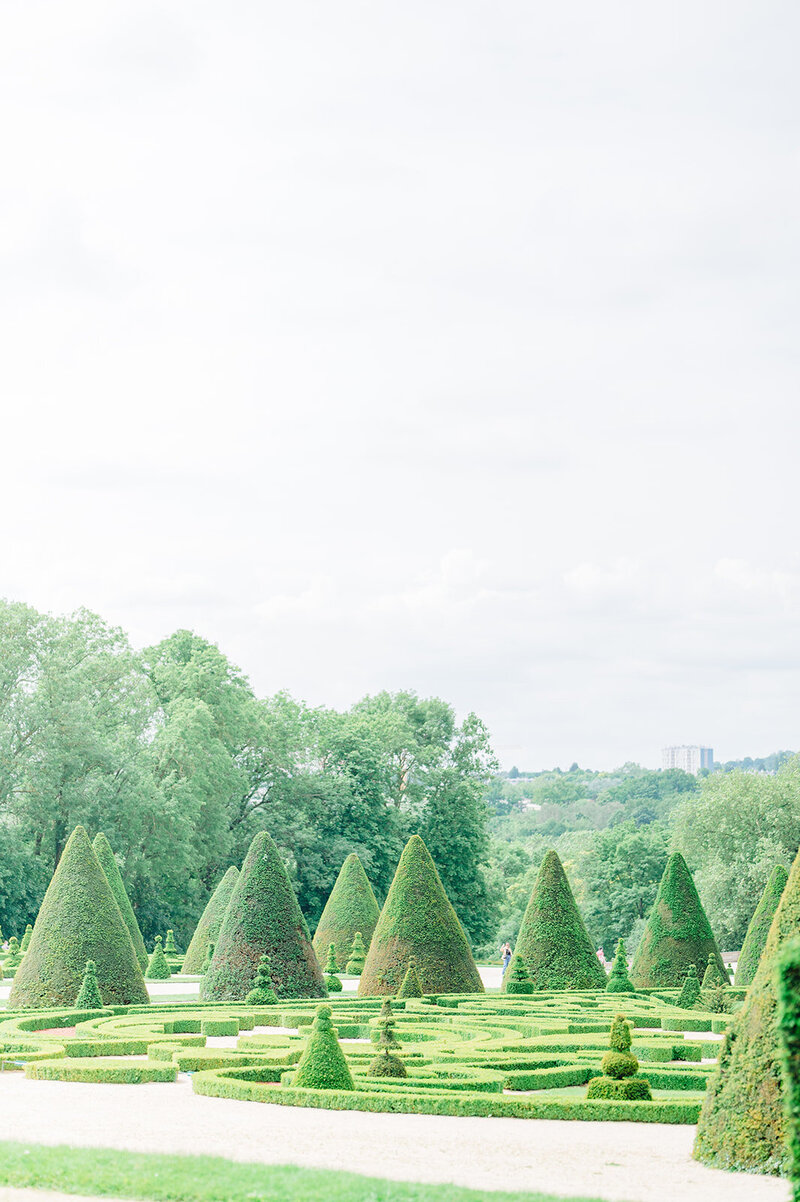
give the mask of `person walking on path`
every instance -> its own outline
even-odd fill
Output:
[[[503,974],[504,976],[512,956],[512,950],[510,944],[506,940],[501,949],[501,953],[503,968]]]

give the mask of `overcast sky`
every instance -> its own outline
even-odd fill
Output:
[[[346,706],[368,691],[410,688],[483,716],[504,767],[611,766],[630,760],[659,767],[662,744],[707,742],[721,759],[800,747],[800,548],[798,544],[800,102],[797,66],[800,10],[777,0],[679,0],[668,5],[577,0],[354,2],[28,0],[4,7],[0,27],[0,296],[2,429],[0,595],[61,613],[84,605],[125,628],[139,647],[187,626],[216,642],[264,695],[284,688],[313,704]]]

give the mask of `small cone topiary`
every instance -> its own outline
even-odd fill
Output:
[[[340,979],[337,975],[337,961],[335,944],[331,943],[329,947],[327,961],[325,969],[325,983],[329,992],[338,992],[342,991],[342,983]]]
[[[109,884],[123,919],[129,931],[136,955],[143,973],[147,967],[149,958],[139,926],[129,898],[114,853],[104,832],[98,832],[92,845]]]
[[[321,1005],[317,1009],[308,1040],[291,1082],[293,1087],[302,1088],[340,1090],[354,1090],[354,1083],[331,1020],[332,1011],[329,1005]]]
[[[536,992],[536,988],[529,974],[523,957],[516,950],[503,977],[501,988],[503,992],[513,995],[529,995]]]
[[[786,1137],[786,1119],[780,1067],[780,1045],[777,1019],[776,970],[782,946],[800,930],[800,852],[794,862],[773,919],[759,966],[741,1007],[733,1016],[723,1041],[716,1068],[711,1076],[698,1123],[694,1149],[695,1158],[715,1167],[745,1171],[779,1174],[787,1168]]]
[[[606,991],[610,993],[631,993],[636,992],[628,974],[627,957],[624,943],[621,938],[617,944],[614,958],[606,986]]]
[[[360,859],[356,853],[351,853],[345,860],[322,913],[314,935],[313,946],[318,959],[322,961],[330,944],[334,943],[337,949],[337,972],[347,971],[348,950],[354,941],[356,932],[360,932],[367,947],[378,921],[380,911],[375,896]]]
[[[483,993],[484,989],[464,930],[449,900],[429,852],[420,836],[415,835],[408,842],[402,854],[391,886],[372,938],[358,988],[358,996],[393,995],[401,984],[410,957],[414,955],[421,988],[426,994]]]
[[[680,993],[676,1001],[676,1005],[681,1008],[689,1009],[694,1007],[700,997],[701,985],[696,968],[694,964],[689,964]]]
[[[360,975],[363,969],[366,956],[366,950],[364,946],[362,935],[360,931],[356,931],[354,937],[348,960],[345,967],[345,972],[350,975]]]
[[[264,954],[261,958],[256,974],[253,989],[246,995],[245,1002],[251,1005],[272,1005],[277,1004],[278,999],[272,987],[271,978],[270,957]]]
[[[181,954],[174,938],[174,933],[172,929],[167,929],[164,945],[164,950],[166,954],[176,956]]]
[[[103,1003],[96,977],[96,967],[94,961],[87,960],[81,988],[75,1001],[75,1008],[81,1010],[103,1009]]]
[[[149,998],[130,934],[103,869],[83,827],[77,826],[68,840],[39,910],[28,950],[16,972],[9,1000],[9,1008],[54,1008],[73,1005],[82,983],[87,960],[94,960],[101,994],[108,1006],[148,1004]]]
[[[704,972],[710,953],[716,959],[721,974],[726,971],[686,862],[680,853],[673,853],[668,859],[657,895],[635,954],[630,976],[635,988],[681,988],[689,965],[693,964],[698,975]]]
[[[28,949],[32,934],[33,929],[31,924],[27,924],[20,947],[20,951],[23,955]]]
[[[523,957],[530,978],[537,989],[562,990],[606,989],[606,974],[598,960],[596,951],[586,929],[557,853],[551,849],[545,856],[524,915],[516,943],[516,951]]]
[[[788,879],[788,874],[783,864],[777,864],[773,869],[763,893],[748,926],[737,964],[735,978],[735,987],[748,987],[755,977],[760,959],[764,949],[772,921]]]
[[[653,1100],[649,1084],[646,1079],[638,1076],[639,1062],[631,1052],[631,1038],[630,1027],[623,1015],[617,1015],[612,1023],[610,1035],[610,1051],[605,1054],[601,1062],[603,1076],[594,1078],[589,1081],[587,1099],[642,1100]]]
[[[778,1025],[780,1037],[783,1091],[786,1101],[785,1111],[787,1134],[788,1174],[792,1183],[794,1202],[800,1202],[800,938],[792,938],[785,943],[778,957],[777,975]]]
[[[208,957],[208,946],[212,943],[216,943],[225,913],[239,875],[238,867],[231,866],[218,884],[204,910],[189,944],[180,972],[185,975],[205,974]]]
[[[213,956],[215,944],[213,942],[209,942],[207,946],[206,957],[201,968],[199,975],[205,975],[210,965]]]
[[[254,985],[257,968],[262,956],[269,955],[273,988],[279,998],[324,997],[326,993],[322,972],[311,943],[308,930],[277,847],[269,834],[262,830],[253,840],[235,886],[221,926],[212,961],[201,985],[201,999],[215,1001],[241,1001]]]
[[[22,958],[22,954],[19,941],[16,937],[12,936],[9,942],[8,952],[4,960],[4,969],[16,968],[20,963]]]
[[[417,972],[415,959],[413,956],[409,958],[408,967],[396,996],[400,998],[422,997],[423,993]]]
[[[702,981],[702,990],[722,988],[729,986],[729,980],[727,974],[723,975],[720,971],[716,957],[710,953]]]
[[[371,1040],[380,1048],[379,1053],[371,1062],[367,1071],[367,1076],[378,1077],[406,1078],[407,1074],[405,1066],[397,1053],[402,1046],[395,1034],[396,1021],[393,1014],[389,997],[384,1000],[379,1016],[371,1024]]]
[[[162,936],[156,935],[154,949],[149,961],[148,967],[145,976],[145,980],[168,980],[171,976],[171,969],[166,958],[162,944]]]

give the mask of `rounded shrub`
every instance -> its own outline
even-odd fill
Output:
[[[710,954],[714,957],[722,976],[725,970],[718,948],[686,862],[680,853],[673,853],[668,859],[657,895],[635,954],[630,976],[635,988],[682,988],[688,967],[693,964],[698,977],[704,973]]]
[[[515,949],[523,958],[530,978],[537,989],[560,990],[605,989],[607,975],[598,960],[595,948],[587,932],[558,855],[552,848],[546,854],[538,875],[520,927]]]
[[[169,980],[171,976],[171,969],[167,960],[162,943],[162,937],[158,934],[155,938],[155,943],[153,952],[150,958],[145,976],[145,980]]]
[[[105,874],[83,827],[77,826],[69,838],[44,898],[34,926],[29,948],[16,973],[9,998],[9,1008],[53,1007],[72,1006],[82,984],[87,960],[94,960],[99,989],[107,1005],[135,1005],[148,1003],[148,995],[133,943]]]
[[[260,832],[253,840],[235,886],[221,926],[212,961],[201,985],[201,998],[215,1001],[241,1001],[253,987],[259,962],[264,954],[270,957],[272,986],[279,998],[324,997],[326,993],[322,973],[311,943],[307,927],[276,845],[267,832]]]
[[[358,988],[359,996],[394,994],[402,983],[410,957],[414,955],[420,985],[426,994],[449,993],[483,993],[483,986],[465,932],[447,896],[431,856],[421,837],[415,834],[408,842],[402,854],[391,886],[372,938]]]
[[[777,864],[773,869],[766,886],[748,926],[737,964],[735,979],[736,987],[748,987],[754,978],[764,949],[774,915],[779,903],[788,878],[787,869],[781,864]]]
[[[624,943],[621,938],[617,944],[614,958],[606,986],[606,991],[610,993],[630,993],[635,992],[634,987],[628,975],[627,956]]]
[[[331,1020],[332,1011],[329,1005],[321,1005],[317,1009],[308,1040],[291,1082],[292,1087],[337,1090],[354,1090],[354,1083]]]
[[[366,955],[366,951],[361,932],[356,930],[345,969],[346,973],[352,975],[360,975],[364,966]]]
[[[216,943],[223,919],[239,875],[238,867],[230,866],[217,886],[207,904],[199,921],[188,947],[181,970],[181,974],[196,975],[205,972],[209,944]]]
[[[331,942],[337,947],[336,972],[347,971],[348,951],[352,946],[356,933],[360,933],[362,938],[368,946],[378,921],[380,911],[375,896],[360,859],[356,853],[351,853],[345,860],[317,925],[313,941],[314,950],[321,963]]]
[[[139,926],[129,898],[114,854],[106,835],[99,831],[92,844],[129,932],[142,972],[147,968],[149,958]]]
[[[103,1002],[97,981],[95,963],[90,960],[86,962],[84,975],[80,990],[74,1004],[76,1009],[85,1010],[103,1009]]]

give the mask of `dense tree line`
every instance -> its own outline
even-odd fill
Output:
[[[344,712],[311,708],[283,693],[259,700],[245,677],[211,642],[181,630],[154,647],[136,653],[124,633],[84,610],[68,618],[45,616],[24,605],[0,603],[0,923],[5,932],[21,931],[33,917],[72,828],[79,823],[109,836],[146,939],[170,925],[185,942],[214,887],[230,863],[240,863],[255,833],[267,828],[277,841],[310,926],[314,926],[345,856],[358,851],[379,897],[385,894],[406,838],[419,832],[427,841],[449,893],[473,940],[490,938],[496,919],[482,869],[487,857],[485,786],[496,766],[485,726],[472,714],[459,724],[447,702],[404,693],[369,696]]]

